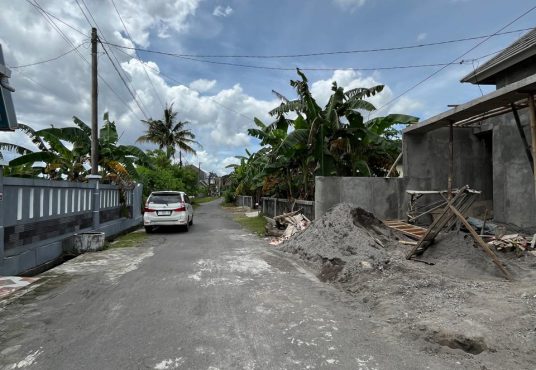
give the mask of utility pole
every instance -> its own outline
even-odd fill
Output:
[[[92,75],[91,110],[91,175],[98,175],[98,95],[97,54],[97,44],[98,42],[97,29],[92,27],[91,41],[92,49]]]

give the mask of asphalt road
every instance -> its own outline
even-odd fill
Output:
[[[426,354],[398,341],[360,309],[359,305],[333,287],[321,282],[293,257],[282,254],[240,228],[214,201],[204,205],[196,211],[194,226],[187,232],[167,230],[150,235],[142,247],[114,249],[78,257],[44,274],[39,282],[0,304],[0,369],[211,369],[453,369],[458,365],[431,354]]]

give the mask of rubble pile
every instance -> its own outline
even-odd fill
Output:
[[[278,245],[289,239],[298,232],[305,230],[311,223],[311,222],[305,215],[301,214],[301,210],[288,213],[272,218],[265,217],[267,221],[265,228],[267,236],[272,236],[270,243],[272,245]]]
[[[499,251],[506,251],[504,252],[517,251],[524,252],[526,251],[536,256],[536,235],[535,233],[531,240],[520,234],[509,234],[507,235],[492,237],[488,238],[487,241],[488,245],[492,245]]]

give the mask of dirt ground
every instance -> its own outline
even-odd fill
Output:
[[[402,235],[395,234],[369,213],[346,204],[340,204],[309,227],[278,247],[285,252],[292,253],[309,262],[320,278],[333,284],[349,293],[357,308],[369,310],[372,318],[382,322],[384,331],[400,340],[413,343],[425,352],[460,356],[460,364],[478,364],[481,369],[536,369],[536,257],[529,255],[517,256],[514,252],[497,254],[514,277],[514,281],[506,281],[498,269],[480,249],[476,248],[470,235],[462,232],[453,232],[439,236],[434,244],[418,258],[434,263],[433,265],[406,260],[404,256],[411,246],[398,243]]]

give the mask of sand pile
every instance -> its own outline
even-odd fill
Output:
[[[473,239],[463,232],[453,232],[439,236],[420,258],[435,264],[431,265],[405,260],[405,254],[412,247],[398,242],[399,235],[395,234],[367,211],[341,203],[322,217],[316,220],[306,229],[281,245],[279,249],[309,261],[321,280],[332,282],[350,294],[358,308],[369,310],[374,319],[385,322],[385,331],[419,343],[424,350],[442,353],[446,350],[477,356],[488,369],[499,368],[488,364],[508,364],[508,353],[516,352],[518,363],[536,368],[536,359],[532,354],[536,337],[536,328],[532,323],[536,322],[536,287],[533,282],[536,277],[536,258],[530,254],[519,258],[514,254],[497,253],[517,281],[508,283],[489,258],[479,249],[474,246]]]
[[[371,213],[360,208],[356,208],[348,204],[339,204],[322,217],[316,220],[306,229],[281,245],[280,249],[286,252],[297,254],[303,259],[313,263],[318,270],[318,277],[324,281],[336,281],[340,283],[357,284],[372,278],[376,278],[378,274],[384,274],[402,273],[411,270],[417,272],[421,270],[423,266],[404,260],[404,254],[407,248],[398,243],[396,235]]]

